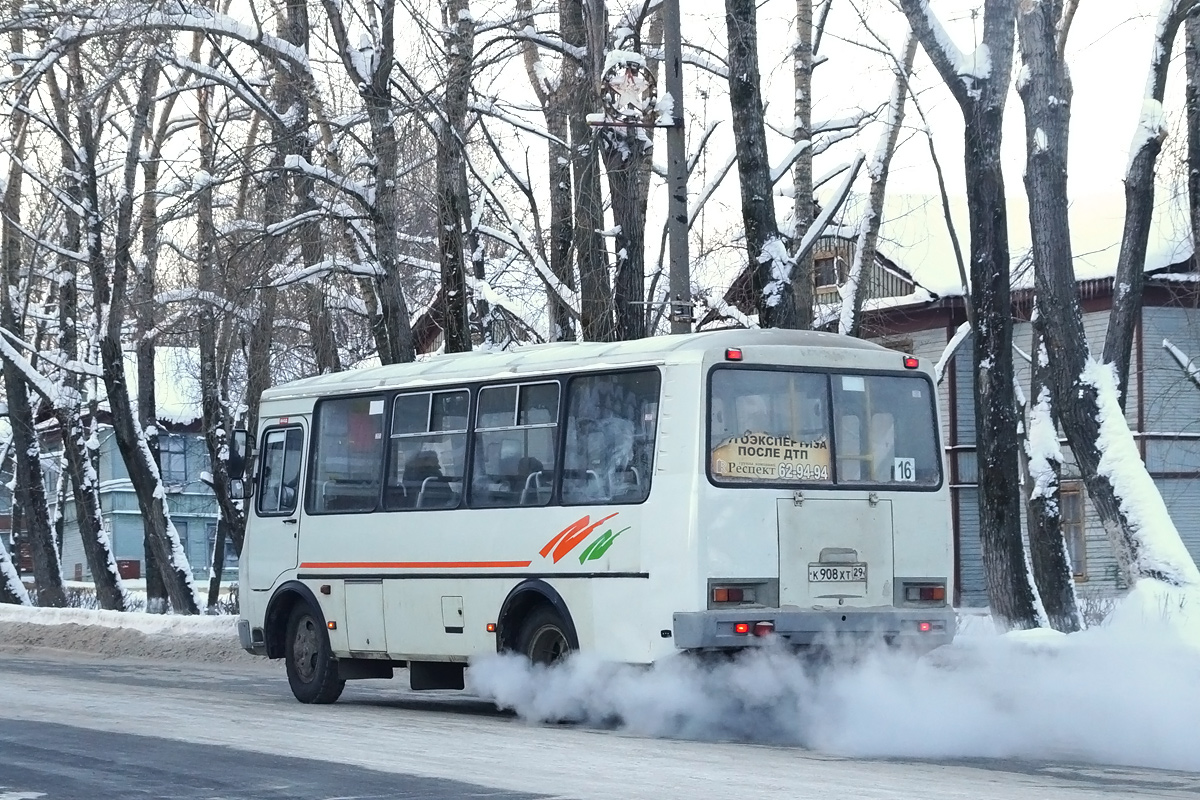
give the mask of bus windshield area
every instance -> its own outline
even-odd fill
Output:
[[[888,486],[894,488],[937,488],[941,482],[941,469],[938,457],[932,388],[924,376],[886,374],[874,375],[731,368],[722,368],[712,373],[709,436],[709,473],[714,483],[728,485]]]

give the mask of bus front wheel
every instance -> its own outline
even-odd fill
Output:
[[[572,649],[567,632],[567,626],[557,611],[547,605],[535,607],[525,620],[518,638],[517,650],[536,664],[550,665],[563,660]]]
[[[332,653],[327,632],[319,617],[308,604],[301,602],[292,610],[287,629],[285,658],[287,674],[290,686],[296,699],[305,704],[326,704],[336,701],[344,689],[345,681],[338,678],[337,662]]]

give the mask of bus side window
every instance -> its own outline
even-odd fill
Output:
[[[408,509],[440,509],[457,507],[461,498],[466,445],[467,413],[469,393],[466,389],[437,392],[424,392],[397,396],[394,401],[390,439],[388,477],[384,492],[385,508],[389,510]]]
[[[573,379],[569,385],[566,442],[562,488],[563,503],[637,503],[647,499],[650,489],[657,421],[660,378],[657,370],[642,370],[634,372],[582,376]]]
[[[375,510],[378,500],[384,448],[383,427],[385,400],[380,396],[355,396],[320,401],[316,408],[312,468],[308,481],[306,503],[308,513],[362,512]]]
[[[475,454],[473,460],[470,501],[471,507],[539,506],[549,504],[555,471],[557,443],[559,400],[559,385],[556,381],[530,384],[484,387],[479,393],[475,432]]]
[[[297,505],[300,471],[303,447],[303,430],[297,427],[274,429],[266,431],[262,452],[263,465],[259,479],[259,488],[256,506],[260,516],[292,514]]]

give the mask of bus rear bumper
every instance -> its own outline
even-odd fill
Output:
[[[867,643],[873,640],[927,651],[951,642],[956,631],[956,614],[953,608],[945,607],[922,609],[877,607],[828,610],[802,610],[763,608],[750,608],[674,613],[673,638],[676,648],[684,650],[718,650],[754,647],[781,640],[788,644],[799,646],[823,645],[845,640]],[[738,633],[740,623],[746,625],[745,632]]]

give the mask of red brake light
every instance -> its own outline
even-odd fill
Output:
[[[734,628],[735,634],[744,635],[748,634],[750,631],[750,623],[735,623]]]
[[[741,361],[743,358],[743,353],[741,348],[727,348],[725,352],[725,359],[731,361]]]
[[[921,633],[932,631],[932,623],[925,621],[918,623],[918,628]]]
[[[919,367],[919,361],[916,357],[910,356],[906,356],[904,359],[904,367],[907,369],[915,369]]]

